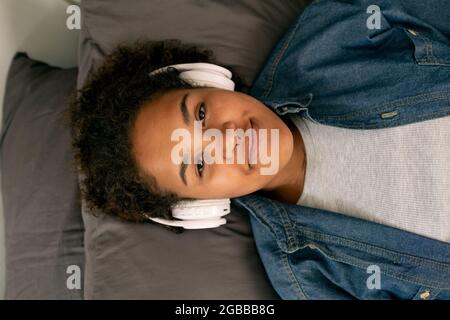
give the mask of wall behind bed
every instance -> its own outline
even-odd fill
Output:
[[[16,51],[26,51],[30,57],[60,67],[72,67],[77,65],[77,55],[79,30],[67,30],[66,25],[67,16],[66,11],[69,1],[61,0],[1,0],[0,5],[0,38],[2,42],[0,53],[0,105],[3,109],[3,102],[6,76],[11,59]],[[4,298],[5,272],[4,225],[2,196],[0,198],[0,299]],[[2,119],[2,112],[0,112],[0,124]]]

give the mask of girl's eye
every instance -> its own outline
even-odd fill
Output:
[[[201,177],[204,169],[204,165],[203,156],[202,158],[199,162],[199,163],[196,164],[197,171],[200,177]]]
[[[198,110],[198,120],[203,122],[206,116],[206,110],[203,102],[201,104]],[[196,164],[197,172],[200,177],[202,177],[203,172],[204,168],[204,165],[203,154],[202,157],[200,161]],[[203,124],[204,126],[204,123]]]
[[[203,121],[205,118],[206,114],[206,110],[204,104],[205,103],[202,103],[199,108],[198,113],[198,117],[200,121]]]

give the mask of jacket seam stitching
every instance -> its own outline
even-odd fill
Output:
[[[445,91],[439,91],[431,93],[421,94],[420,95],[407,97],[396,100],[391,101],[383,104],[378,107],[370,107],[369,110],[352,112],[343,115],[327,116],[323,117],[326,119],[342,119],[340,120],[351,118],[357,116],[361,116],[368,115],[375,112],[383,111],[390,107],[395,107],[410,106],[416,104],[435,101],[444,100],[450,98],[450,90]],[[424,97],[430,96],[430,97],[423,99],[420,98]],[[436,97],[433,96],[436,95]]]
[[[388,266],[384,266],[384,269],[381,269],[381,273],[396,279],[407,282],[412,284],[426,287],[430,287],[434,289],[441,290],[448,290],[450,287],[444,287],[440,286],[440,283],[432,280],[427,280],[420,277],[416,277],[404,276],[400,273],[394,271]],[[354,266],[362,270],[365,270],[364,265],[356,262],[358,261],[354,258],[344,254],[346,259],[343,259],[331,254],[327,254],[322,251],[327,256],[334,261]]]
[[[316,239],[311,239],[313,240],[322,241],[327,243],[336,244],[335,240],[340,244],[348,246],[354,249],[359,249],[368,252],[367,248],[368,249],[374,249],[380,252],[379,255],[383,256],[383,257],[392,259],[399,263],[406,259],[417,263],[428,264],[433,266],[436,270],[441,271],[450,271],[450,265],[448,264],[430,260],[425,258],[422,258],[388,249],[383,248],[365,243],[361,243],[354,240],[344,238],[339,236],[314,232],[315,231],[305,230],[304,228],[298,227],[298,232],[311,236]]]
[[[318,239],[308,239],[310,242],[311,240],[322,241],[328,243],[331,241],[325,238],[335,237],[339,239],[338,244],[346,245],[354,249],[359,249],[363,250],[367,253],[371,253],[363,249],[372,247],[382,252],[378,253],[372,254],[393,259],[396,263],[401,263],[401,258],[400,260],[395,256],[401,256],[404,260],[406,256],[406,258],[420,262],[424,260],[413,256],[392,252],[388,250],[378,247],[362,243],[355,247],[351,246],[350,244],[354,240],[343,239],[340,237],[321,234],[314,234],[312,235]],[[390,271],[385,273],[395,278],[415,284],[426,285],[441,289],[450,289],[447,287],[443,287],[438,284],[440,283],[433,280],[427,280],[417,276],[411,277],[402,276],[402,274],[394,271],[387,265],[386,268]],[[352,265],[359,268],[363,269],[362,264],[355,264],[354,260],[355,262],[359,259],[351,257],[344,253],[342,255],[349,260],[344,260],[338,257],[332,253],[325,253],[318,245],[318,250],[331,259],[335,261]],[[299,230],[300,232],[307,233],[314,233],[310,231]],[[428,263],[433,264],[440,264],[432,261],[428,261]],[[330,244],[336,244],[334,241]],[[438,267],[438,271],[440,271]]]
[[[281,51],[276,57],[270,69],[269,76],[270,76],[266,85],[266,89],[267,88],[264,92],[262,96],[267,97],[270,93],[272,89],[273,83],[273,79],[277,68],[284,54],[290,45],[294,37],[297,32],[299,26],[303,21],[308,14],[308,8],[306,8],[298,19],[294,28],[286,41],[286,43],[282,46]],[[312,5],[311,3],[310,6]]]
[[[304,299],[309,300],[309,298],[302,288],[302,287],[294,273],[290,264],[289,265],[288,256],[289,255],[284,252],[282,252],[283,257],[282,257],[284,269],[287,274],[291,282],[295,284],[295,286],[294,287],[297,295],[300,299]]]
[[[414,122],[419,122],[423,120],[429,120],[437,118],[441,116],[446,116],[450,114],[450,109],[446,109],[438,111],[429,113],[425,115],[418,116],[414,118]],[[395,119],[385,119],[385,123],[386,125],[375,124],[369,125],[364,125],[364,128],[369,129],[379,129],[391,127],[392,126],[388,124],[393,122],[394,121],[387,122],[390,120],[395,120],[399,118],[397,117],[393,118]],[[360,125],[356,124],[347,124],[346,123],[345,128],[357,128],[357,129],[361,128]],[[407,119],[404,119],[398,123],[400,125],[404,124]],[[344,119],[339,119],[342,120],[346,120]]]

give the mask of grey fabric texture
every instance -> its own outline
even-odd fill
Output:
[[[308,163],[306,167],[305,182],[302,194],[297,203],[303,206],[336,212],[400,229],[438,240],[450,243],[450,173],[449,169],[450,157],[450,116],[446,116],[389,128],[358,130],[320,124],[298,115],[289,116],[297,126],[303,138]]]
[[[76,88],[77,69],[62,70],[28,58],[26,54],[17,54],[12,62],[8,75],[3,114],[3,126],[1,140],[1,153],[2,189],[5,221],[6,251],[6,299],[83,299],[83,287],[69,289],[66,284],[71,274],[66,273],[69,266],[79,266],[82,275],[84,267],[84,233],[77,177],[72,169],[72,157],[70,151],[70,132],[63,116],[67,108],[67,100]]]
[[[187,230],[181,234],[175,234],[158,225],[125,223],[97,212],[100,217],[94,217],[90,211],[83,208],[83,217],[86,229],[85,238],[86,261],[85,270],[85,299],[279,299],[268,279],[256,250],[247,213],[232,206],[232,211],[227,217],[228,223],[218,228],[202,230]],[[198,1],[190,0],[135,0],[132,4],[127,0],[109,1],[108,0],[82,1],[82,25],[78,84],[80,88],[89,72],[101,63],[103,57],[121,43],[131,43],[138,39],[149,40],[179,39],[184,43],[193,43],[213,49],[218,63],[234,67],[248,85],[252,84],[270,51],[309,1],[295,0],[278,1],[232,0]]]

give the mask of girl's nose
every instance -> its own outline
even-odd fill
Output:
[[[223,130],[223,137],[224,141],[223,146],[224,147],[223,152],[223,156],[225,160],[229,159],[233,159],[234,155],[234,149],[237,143],[238,138],[235,131],[236,131],[236,127],[235,123],[231,122],[226,122],[228,123],[224,123]],[[232,130],[234,134],[228,134],[227,136],[227,129]],[[227,154],[227,150],[229,150],[229,154]]]
[[[224,122],[216,127],[221,132],[222,138],[222,149],[223,147],[222,154],[223,158],[225,161],[229,159],[232,160],[235,158],[235,153],[236,145],[241,143],[240,140],[241,140],[237,133],[237,126],[235,122],[229,121],[228,122]],[[203,150],[212,142],[204,140],[203,143]],[[227,130],[231,132],[227,134]],[[228,154],[226,153],[228,149]]]

